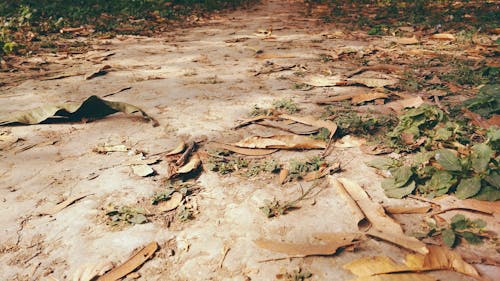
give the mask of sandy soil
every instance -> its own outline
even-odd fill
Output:
[[[314,200],[302,201],[301,208],[279,218],[267,219],[259,209],[265,200],[296,197],[301,187],[295,182],[281,187],[273,176],[249,179],[203,171],[197,180],[201,190],[189,202],[197,208],[194,219],[184,223],[176,222],[167,227],[167,217],[156,219],[151,223],[114,229],[105,224],[105,208],[108,204],[131,205],[150,200],[153,193],[161,190],[166,172],[165,162],[152,165],[158,175],[144,178],[134,175],[128,163],[135,157],[134,153],[118,152],[98,154],[91,150],[100,143],[123,144],[149,155],[169,150],[182,140],[236,141],[246,136],[272,134],[275,130],[251,126],[238,130],[231,130],[256,105],[266,107],[275,99],[291,98],[303,107],[301,114],[321,116],[321,108],[306,101],[326,94],[346,91],[341,88],[315,88],[307,92],[293,89],[299,78],[293,72],[317,73],[326,72],[343,73],[353,69],[346,63],[326,64],[318,59],[319,55],[340,48],[365,49],[378,42],[360,33],[338,33],[339,27],[304,15],[305,7],[302,2],[270,0],[257,5],[253,10],[238,11],[212,20],[199,27],[175,30],[155,38],[124,36],[113,39],[95,41],[91,53],[70,55],[62,54],[32,57],[28,63],[42,65],[53,76],[63,73],[75,76],[54,80],[26,79],[17,85],[0,88],[0,115],[49,103],[80,101],[93,94],[102,96],[126,87],[131,88],[106,98],[137,105],[160,121],[160,127],[153,127],[139,118],[118,114],[91,122],[2,127],[0,133],[19,140],[0,150],[0,226],[0,280],[70,280],[77,270],[88,264],[111,262],[119,263],[127,259],[131,252],[152,241],[157,241],[161,247],[154,257],[140,268],[138,280],[275,280],[277,274],[302,268],[314,273],[310,280],[350,280],[355,278],[341,266],[359,257],[384,254],[401,261],[407,252],[396,246],[373,239],[363,242],[356,252],[345,252],[333,257],[316,257],[260,262],[280,255],[256,247],[252,240],[263,237],[282,241],[304,242],[317,232],[357,231],[357,227],[343,201],[332,188],[327,188]],[[363,163],[371,157],[354,148],[337,148],[327,159],[342,162],[343,171],[335,175],[351,179],[361,184],[372,197],[388,204],[404,204],[399,200],[387,200],[380,188],[380,176]],[[40,212],[71,196],[81,194],[89,195],[52,216],[39,216]],[[271,63],[278,65],[298,65],[294,69],[255,76],[257,72]],[[317,151],[273,153],[275,159],[303,158],[321,153]],[[83,76],[104,65],[112,66],[108,74],[85,81]],[[428,274],[450,280],[473,280],[453,272],[436,272]],[[499,270],[479,265],[480,270],[494,276]],[[409,220],[399,216],[405,229]],[[270,36],[258,31],[272,29]],[[99,62],[99,58],[112,53],[107,59]]]

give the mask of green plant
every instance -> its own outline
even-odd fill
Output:
[[[121,206],[119,207],[115,206],[110,209],[106,214],[110,220],[109,225],[114,226],[119,225],[123,223],[132,224],[143,224],[149,222],[148,218],[144,214],[143,210],[137,208],[133,208],[128,206]]]
[[[306,160],[300,160],[294,159],[290,161],[289,166],[288,179],[291,181],[300,179],[310,172],[317,171],[323,166],[327,164],[320,156],[315,156],[311,158]]]
[[[429,222],[428,225],[429,231],[426,233],[416,233],[416,237],[422,238],[440,236],[444,244],[451,248],[456,247],[460,242],[462,238],[470,244],[474,245],[482,243],[485,237],[484,230],[487,224],[482,219],[471,220],[460,214],[453,216],[449,225],[442,227],[437,226],[435,222]]]
[[[312,198],[318,194],[321,190],[315,193],[311,193],[319,186],[317,184],[313,184],[312,186],[305,191],[301,189],[301,195],[297,198],[293,200],[287,201],[280,201],[275,198],[271,201],[265,201],[265,205],[259,208],[268,218],[277,217],[285,214],[291,210],[299,208],[297,204],[302,201]]]
[[[278,110],[282,110],[290,114],[296,113],[296,112],[300,111],[300,109],[297,103],[296,103],[291,99],[282,99],[278,100],[275,100],[272,105],[274,109]]]
[[[489,118],[495,114],[500,114],[500,84],[484,85],[480,91],[477,95],[470,99],[465,101],[462,105],[470,110],[479,114],[485,118]]]

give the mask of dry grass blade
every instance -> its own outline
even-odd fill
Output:
[[[72,196],[60,203],[49,209],[45,211],[40,212],[41,215],[54,215],[65,208],[69,206],[75,202],[92,194],[83,194],[85,195],[80,195]]]

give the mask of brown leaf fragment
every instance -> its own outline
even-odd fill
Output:
[[[108,69],[111,69],[111,66],[109,65],[105,65],[100,67],[99,68],[85,76],[85,80],[89,80],[94,78],[100,76],[104,75],[108,73]]]
[[[351,103],[354,104],[360,104],[365,102],[374,100],[379,99],[384,99],[388,98],[388,95],[384,93],[378,92],[373,92],[375,93],[370,93],[360,94],[353,97],[352,96]]]
[[[185,164],[188,160],[191,155],[195,150],[197,146],[196,142],[192,141],[191,141],[187,144],[187,148],[184,151],[184,152],[181,156],[176,162],[175,164],[179,166],[181,166]]]
[[[399,79],[393,78],[386,78],[388,79],[380,78],[373,78],[357,77],[355,78],[351,78],[337,84],[339,86],[346,86],[363,85],[370,88],[381,88],[395,85],[399,83]]]
[[[177,174],[186,174],[193,171],[197,169],[201,163],[200,157],[199,157],[197,153],[195,153],[191,158],[187,164],[181,167],[177,170]]]
[[[289,173],[289,170],[285,168],[283,168],[280,170],[279,177],[279,184],[281,184],[285,183],[286,180]]]
[[[447,270],[451,270],[473,277],[477,279],[481,279],[480,275],[473,266],[465,262],[459,254],[449,248],[442,246],[431,246],[433,245],[429,246],[428,245],[429,253],[425,255],[419,254],[408,254],[405,261],[406,266],[413,271]]]
[[[408,271],[409,267],[403,264],[398,264],[390,258],[385,256],[373,256],[371,257],[366,257],[356,260],[344,265],[343,268],[350,271],[353,274],[360,277],[377,275],[387,273],[401,272]]]
[[[101,154],[105,154],[109,152],[126,152],[130,149],[127,146],[122,144],[118,145],[102,144],[100,144],[93,148],[93,151]]]
[[[432,34],[434,35],[430,36],[431,39],[447,41],[454,41],[456,39],[455,36],[449,33],[439,33],[435,34]]]
[[[295,58],[296,56],[297,55],[289,54],[284,54],[266,53],[262,53],[264,54],[259,54],[255,56],[256,58],[261,59],[266,59],[283,58]]]
[[[303,117],[289,115],[287,114],[282,114],[277,117],[290,120],[300,123],[312,126],[319,128],[325,128],[329,130],[330,134],[329,133],[329,138],[332,138],[335,133],[337,129],[337,124],[333,122],[325,120],[317,119],[311,116],[301,116]]]
[[[108,115],[120,112],[128,114],[139,112],[147,120],[153,122],[153,126],[157,126],[159,125],[158,121],[151,117],[140,108],[130,104],[122,102],[108,101],[94,95],[81,102],[70,102],[57,105],[46,105],[30,110],[18,112],[4,116],[0,116],[0,126],[17,123],[30,125],[40,123],[49,119],[68,120],[68,121],[75,120],[103,118]]]
[[[49,209],[40,212],[40,215],[54,215],[64,209],[77,201],[90,195],[92,194],[83,194],[85,195],[80,195],[72,196],[68,198],[62,202]]]
[[[182,152],[186,149],[187,144],[183,141],[181,141],[177,146],[166,154],[166,156],[169,156],[178,154]]]
[[[453,196],[444,196],[439,198],[432,200],[432,203],[439,205],[441,209],[437,212],[433,214],[443,213],[452,210],[466,210],[479,212],[490,215],[494,215],[496,213],[500,213],[500,201],[492,202],[473,199],[468,199],[460,200]]]
[[[355,95],[356,96],[360,94],[342,94],[344,95],[340,95],[326,98],[320,99],[313,101],[317,104],[329,104],[352,99]]]
[[[399,72],[403,71],[403,67],[397,65],[385,64],[379,64],[377,65],[369,66],[365,66],[352,71],[345,74],[346,77],[349,78],[360,73],[368,71],[383,71],[391,73],[395,72]]]
[[[214,147],[217,148],[226,150],[234,152],[240,154],[250,156],[258,156],[269,155],[279,150],[277,149],[254,149],[237,147],[232,145],[220,143],[214,143]]]
[[[415,97],[412,97],[387,103],[386,106],[394,110],[396,113],[401,114],[404,108],[409,108],[413,107],[417,108],[423,104],[424,103],[423,99],[419,96]]]
[[[170,197],[170,199],[166,201],[160,201],[157,205],[158,210],[162,212],[167,212],[176,209],[181,204],[183,200],[183,196],[182,193],[178,192],[174,192]]]
[[[487,129],[492,126],[500,126],[500,115],[493,115],[490,119],[486,119],[484,118],[480,115],[465,108],[463,108],[462,111],[466,117],[468,117],[474,125]]]
[[[338,162],[327,167],[321,167],[318,171],[314,171],[307,173],[304,177],[303,175],[303,180],[307,181],[311,181],[324,177],[333,173],[336,172],[340,171],[340,165]]]
[[[97,281],[113,281],[118,280],[133,271],[140,266],[150,258],[151,258],[158,248],[158,244],[155,242],[151,242],[146,246],[131,257],[126,261],[119,266],[110,271],[103,275],[98,278]]]
[[[142,177],[146,177],[154,174],[155,172],[149,165],[143,164],[139,164],[141,165],[132,165],[132,170],[135,175]]]
[[[260,115],[244,120],[233,128],[236,129],[253,123],[267,119],[272,120],[272,119],[276,119],[276,117],[271,115]]]
[[[384,208],[388,213],[395,214],[423,214],[428,212],[431,208],[431,206],[427,205],[425,206],[385,206]]]
[[[356,279],[350,280],[353,281],[437,281],[439,280],[429,275],[413,273],[395,273],[393,274],[383,274],[371,276],[367,276],[359,277]]]
[[[373,226],[366,232],[368,234],[393,243],[410,250],[424,254],[428,252],[426,245],[414,237],[406,236],[403,231],[401,225],[396,222],[385,213],[385,211],[381,205],[371,200],[366,192],[357,184],[347,179],[343,178],[335,179],[330,177],[330,182],[339,180],[340,184],[334,184],[338,188],[344,188],[352,200],[356,203],[358,207],[371,224]],[[347,205],[353,206],[352,202]]]
[[[291,135],[275,135],[269,137],[253,136],[245,139],[234,144],[235,146],[247,148],[255,148],[274,149],[272,148],[281,149],[322,149],[326,148],[327,144],[326,142],[319,140],[315,140],[311,138],[303,136]]]
[[[398,37],[393,39],[392,41],[398,44],[403,45],[411,45],[418,44],[419,42],[419,40],[415,37],[417,36],[412,36],[414,37]]]
[[[259,246],[259,247],[270,251],[286,254],[288,256],[296,257],[319,256],[323,256],[334,255],[337,251],[340,248],[356,244],[360,242],[361,234],[351,233],[321,233],[314,235],[317,241],[316,243],[293,243],[281,242],[265,239],[258,239],[253,242]]]

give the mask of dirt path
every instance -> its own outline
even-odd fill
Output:
[[[237,141],[246,136],[276,133],[271,129],[251,127],[236,131],[231,128],[249,112],[253,105],[267,106],[275,99],[291,98],[302,106],[302,113],[320,117],[320,108],[306,101],[332,92],[341,93],[343,88],[317,88],[307,91],[293,89],[301,77],[293,73],[347,72],[353,68],[340,62],[333,67],[319,60],[320,55],[339,48],[360,50],[374,44],[360,34],[340,34],[335,27],[304,16],[305,6],[298,1],[264,1],[252,11],[239,11],[209,22],[201,27],[173,31],[157,38],[121,37],[116,39],[96,41],[92,52],[81,55],[56,55],[30,59],[44,66],[54,75],[71,74],[67,78],[52,80],[29,79],[11,88],[4,87],[0,96],[0,114],[52,103],[83,100],[90,95],[104,96],[126,87],[132,87],[106,98],[137,105],[159,120],[161,126],[153,127],[137,118],[117,114],[90,123],[50,124],[0,128],[1,134],[19,139],[7,149],[0,150],[0,203],[1,209],[0,256],[0,280],[68,280],[85,264],[124,261],[132,251],[152,241],[157,241],[161,247],[158,253],[139,270],[139,280],[276,280],[276,275],[302,268],[314,273],[312,280],[350,280],[354,277],[341,267],[344,263],[364,256],[384,254],[401,261],[406,253],[398,247],[376,240],[365,241],[360,251],[343,253],[335,257],[320,257],[262,262],[277,255],[254,246],[253,240],[264,237],[276,240],[304,242],[317,232],[353,232],[358,230],[343,202],[332,188],[326,189],[314,200],[306,200],[299,209],[277,218],[267,219],[259,209],[265,200],[296,197],[300,189],[297,183],[280,187],[272,177],[250,179],[233,176],[221,176],[213,172],[202,172],[198,180],[201,191],[189,202],[197,211],[193,220],[168,226],[167,217],[145,224],[113,230],[103,222],[107,204],[131,205],[150,200],[152,194],[161,190],[166,172],[164,162],[152,165],[159,175],[145,178],[135,177],[128,164],[135,156],[131,153],[97,154],[91,150],[99,143],[124,144],[135,150],[154,154],[173,148],[181,140]],[[356,148],[337,148],[328,159],[343,162],[342,175],[361,184],[373,198],[394,204],[402,204],[397,200],[386,200],[381,190],[374,170],[363,164],[369,157]],[[40,212],[72,195],[89,195],[52,216],[39,216]],[[317,151],[303,152],[280,152],[272,156],[277,159],[303,158],[321,153]],[[84,75],[103,65],[111,65],[109,74],[84,81]],[[279,66],[296,65],[292,69],[275,73],[254,75],[272,63]],[[470,280],[462,275],[450,272],[439,272],[432,275],[451,280]],[[98,61],[108,54],[107,60]]]

